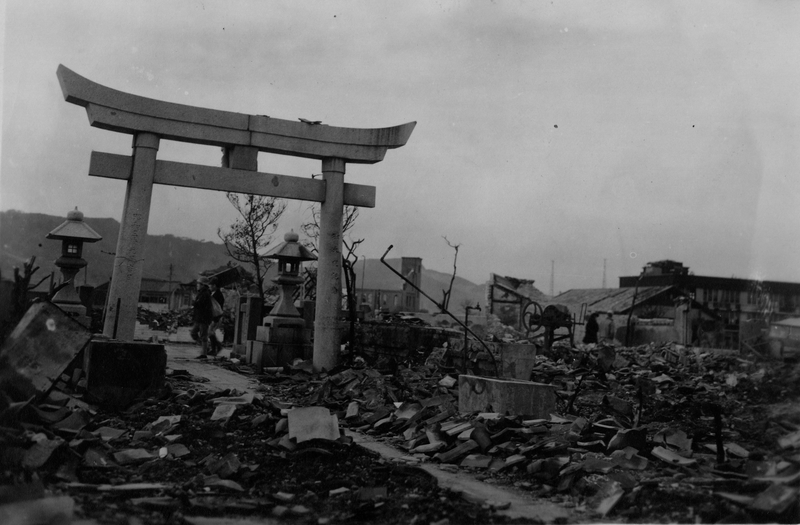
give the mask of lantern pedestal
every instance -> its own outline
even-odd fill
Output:
[[[60,269],[62,275],[61,282],[67,284],[53,297],[52,302],[70,317],[86,327],[90,327],[91,323],[91,318],[86,315],[87,308],[81,303],[80,297],[74,285],[74,280],[79,270],[87,265],[86,261],[82,259],[69,259],[65,257],[61,257],[55,263]]]

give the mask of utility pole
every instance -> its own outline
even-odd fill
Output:
[[[606,284],[606,259],[604,259],[603,262],[603,269],[602,288],[604,289],[607,287]]]
[[[551,269],[550,290],[550,296],[553,297],[554,295],[554,260],[551,260]]]
[[[169,263],[168,286],[168,299],[167,297],[168,305],[168,309],[172,309],[173,308],[171,303],[172,301],[172,285],[173,267],[173,263]]]

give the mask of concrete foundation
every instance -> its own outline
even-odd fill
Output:
[[[463,413],[480,412],[497,412],[502,414],[521,415],[533,418],[548,418],[556,409],[556,398],[554,386],[527,381],[511,380],[505,380],[467,375],[459,375],[459,411]]]
[[[259,372],[262,368],[269,367],[280,367],[290,365],[296,359],[310,360],[313,355],[313,346],[309,344],[283,344],[267,343],[259,341],[249,341],[248,346],[250,353],[250,357],[249,361]]]

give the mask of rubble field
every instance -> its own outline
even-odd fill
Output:
[[[567,510],[557,523],[743,523],[800,521],[800,365],[731,352],[688,348],[668,344],[625,348],[604,345],[573,348],[559,345],[536,360],[531,379],[557,387],[557,411],[543,418],[485,412],[458,413],[458,371],[448,366],[443,352],[415,355],[414,361],[370,363],[359,357],[329,373],[315,374],[306,362],[261,375],[234,359],[208,362],[258,380],[256,391],[214,391],[205,379],[174,367],[159,394],[142,400],[121,413],[86,404],[76,391],[53,391],[43,402],[4,400],[0,417],[0,517],[37,513],[52,517],[60,514],[91,523],[304,523],[405,523],[434,524],[548,522],[546,516],[510,517],[505,511],[509,502],[481,500],[440,487],[435,478],[420,466],[429,465],[530,495],[531,501],[558,505]],[[385,458],[353,442],[344,429],[398,449],[397,457]]]

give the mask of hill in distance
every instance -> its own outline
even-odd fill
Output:
[[[61,254],[61,241],[46,239],[48,233],[65,221],[67,217],[10,210],[0,212],[0,277],[13,280],[13,267],[21,267],[32,256],[36,257],[35,265],[41,267],[34,276],[33,283],[55,271],[56,283],[61,275],[54,263]],[[186,283],[196,279],[200,272],[232,263],[222,244],[167,235],[148,235],[145,244],[143,277]],[[84,221],[104,238],[100,242],[84,244],[83,257],[89,265],[77,275],[77,284],[97,286],[108,281],[112,274],[114,256],[120,224],[116,219],[84,217]],[[403,282],[377,259],[359,260],[356,266],[357,286],[373,289],[394,290],[401,289]],[[456,276],[449,308],[454,312],[463,311],[463,304],[475,305],[480,302],[485,308],[485,287]],[[442,293],[449,285],[451,274],[425,269],[423,260],[421,288],[438,302],[442,301]],[[420,307],[434,313],[438,308],[423,296]],[[400,258],[385,260],[399,270]],[[48,279],[39,289],[45,289],[50,284]]]
[[[13,267],[21,267],[32,256],[36,257],[35,265],[41,267],[34,275],[32,283],[51,273],[55,272],[57,283],[60,277],[60,272],[53,262],[61,255],[61,241],[46,239],[47,234],[66,220],[66,216],[58,216],[9,210],[0,212],[0,274],[5,279],[13,279]],[[172,235],[148,235],[145,244],[143,277],[181,282],[192,282],[202,271],[225,265],[230,260],[222,244],[177,237]],[[104,238],[96,243],[84,243],[83,257],[89,264],[77,275],[77,284],[95,286],[107,282],[112,274],[114,257],[120,224],[116,219],[84,217],[84,221]]]

